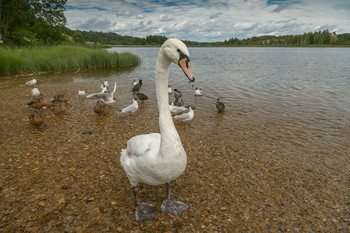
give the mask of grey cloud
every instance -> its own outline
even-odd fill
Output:
[[[129,16],[131,15],[130,11],[126,11],[128,10],[124,11],[119,11],[116,13],[117,17],[124,16],[128,17]]]
[[[325,24],[327,25],[317,26],[315,29],[315,31],[320,31],[327,30],[331,32],[333,32],[337,30],[337,26],[335,25],[331,25]]]
[[[214,13],[209,16],[209,19],[213,19],[217,18],[224,13],[216,12],[218,13]]]
[[[159,18],[160,21],[169,21],[173,20],[173,16],[166,14],[161,14]]]
[[[91,30],[93,27],[93,30],[98,31],[103,31],[108,30],[112,23],[110,20],[105,19],[99,20],[97,18],[93,18],[84,21],[80,23],[76,23],[75,27],[78,29],[83,30]]]
[[[136,17],[136,19],[144,19],[146,17],[142,14],[138,14]]]
[[[276,13],[278,13],[283,10],[287,9],[287,5],[286,4],[282,4],[280,5],[271,12]]]

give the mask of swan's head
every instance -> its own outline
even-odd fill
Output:
[[[166,40],[162,46],[164,50],[167,57],[174,63],[179,65],[184,72],[188,79],[192,82],[195,80],[194,76],[190,68],[190,59],[189,52],[185,44],[181,41],[177,39],[173,38]]]

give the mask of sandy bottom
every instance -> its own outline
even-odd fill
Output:
[[[40,89],[48,101],[54,94],[65,93],[70,97],[71,108],[65,114],[52,118],[47,110],[41,111],[45,122],[41,131],[29,124],[30,109],[25,106],[31,99],[30,88],[13,86],[3,81],[0,93],[0,232],[216,232],[350,232],[350,179],[349,156],[337,152],[331,153],[306,148],[286,142],[260,137],[255,127],[256,122],[250,122],[251,127],[247,130],[244,116],[230,109],[218,115],[213,107],[203,110],[203,104],[197,99],[198,110],[193,121],[185,123],[176,121],[176,126],[188,156],[188,165],[184,174],[173,183],[173,197],[188,204],[191,208],[180,216],[174,216],[162,213],[159,208],[166,193],[166,186],[152,187],[140,184],[139,196],[142,201],[156,204],[155,220],[136,223],[133,215],[134,199],[129,182],[119,162],[121,148],[125,148],[127,140],[136,135],[159,131],[157,111],[154,92],[147,92],[151,98],[132,116],[115,112],[131,103],[130,84],[122,83],[118,86],[118,100],[107,116],[98,117],[92,110],[96,102],[77,97],[77,92],[81,84],[68,83],[40,85]],[[97,88],[84,84],[88,94]],[[227,116],[232,113],[234,118]]]

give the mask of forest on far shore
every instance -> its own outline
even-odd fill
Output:
[[[331,33],[327,30],[322,31],[305,33],[301,35],[272,36],[270,35],[243,39],[233,38],[220,42],[207,42],[183,41],[189,46],[263,46],[350,46],[350,33],[341,34]],[[124,45],[125,46],[159,46],[168,38],[164,36],[152,35],[147,36],[144,38],[127,36],[123,36],[116,33],[110,32],[84,31],[66,29],[66,34],[71,36],[72,40],[82,43],[91,43],[106,44],[118,46]]]
[[[122,35],[112,32],[82,31],[78,30],[72,30],[66,27],[66,18],[64,14],[66,7],[67,0],[48,0],[42,1],[12,0],[0,1],[0,45],[5,46],[25,46],[54,45],[71,43],[116,46],[159,46],[168,38],[162,35],[149,35],[144,38]],[[310,32],[299,35],[294,35],[274,36],[268,35],[243,39],[231,38],[224,41],[214,42],[209,42],[183,41],[189,46],[327,46],[337,46],[350,47],[350,33],[338,34],[324,30],[322,31]]]

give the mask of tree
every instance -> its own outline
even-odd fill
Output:
[[[80,32],[82,31],[76,30],[73,35],[72,37],[74,42],[81,44],[84,44],[85,42],[85,40],[83,34]]]
[[[42,43],[52,42],[54,40],[60,41],[64,39],[61,33],[66,23],[66,19],[64,15],[66,0],[0,0],[0,36],[4,41],[6,43],[22,44],[26,41],[31,44],[35,41],[39,41]],[[47,38],[46,31],[41,30],[37,31],[39,24],[49,30],[49,34],[55,33],[54,38],[42,41],[42,38]]]

